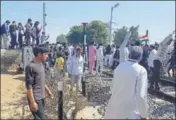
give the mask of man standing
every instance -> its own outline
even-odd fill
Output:
[[[111,67],[112,69],[113,63],[113,57],[116,51],[115,45],[112,45],[111,52],[109,58],[109,67]]]
[[[119,46],[116,46],[116,50],[114,55],[113,58],[113,63],[112,70],[116,70],[114,69],[119,65],[119,61],[120,55]]]
[[[96,57],[97,62],[96,69],[96,73],[98,73],[100,69],[100,73],[102,72],[103,68],[103,60],[104,56],[103,51],[103,47],[101,43],[100,43],[97,49],[96,55],[97,59]]]
[[[23,45],[23,38],[24,32],[24,28],[21,22],[20,24],[19,22],[18,27],[18,38],[19,48],[22,49]]]
[[[32,27],[31,23],[32,25],[32,20],[29,18],[25,26],[26,29],[25,34],[26,44],[27,46],[31,45],[31,37],[32,31]]]
[[[173,34],[169,34],[159,45],[159,47],[155,58],[153,62],[154,67],[153,72],[156,73],[152,75],[152,80],[150,86],[151,90],[152,89],[154,88],[154,84],[155,84],[155,89],[158,90],[160,89],[159,86],[160,77],[162,66],[163,65],[165,56],[169,53],[166,52],[168,52],[168,48],[171,43],[173,40]]]
[[[128,60],[120,64],[115,70],[111,88],[112,95],[110,99],[109,100],[106,110],[104,119],[134,119],[147,118],[147,72],[144,67],[138,64],[142,56],[142,48],[138,47],[139,46],[135,46],[131,48],[129,58]]]
[[[17,46],[17,29],[18,29],[15,21],[13,21],[9,28],[9,30],[11,38],[11,49],[15,49],[13,48]]]
[[[9,41],[9,36],[8,38],[9,34],[9,27],[8,27],[10,23],[10,22],[8,19],[1,27],[1,38],[2,36],[1,43],[1,48],[4,49],[8,49],[9,47],[8,43]]]
[[[148,60],[149,54],[149,46],[147,44],[143,46],[143,53],[141,61],[138,63],[141,65],[148,71],[146,72],[149,72],[148,63],[147,58]]]
[[[150,49],[151,47],[151,51],[148,59],[148,63],[150,71],[151,72],[153,73],[153,69],[154,65],[153,64],[153,60],[155,59],[157,52],[154,45],[151,45]]]
[[[41,44],[42,44],[46,43],[44,42],[48,40],[50,36],[48,35],[47,37],[45,32],[42,32],[41,39]]]
[[[89,59],[88,57],[89,61],[89,73],[93,74],[92,73],[95,65],[96,57],[96,48],[92,45],[95,45],[93,43],[93,41],[89,47]]]
[[[48,50],[42,47],[37,47],[33,49],[33,51],[35,58],[30,62],[32,63],[28,64],[25,70],[25,80],[27,91],[27,96],[30,109],[33,115],[35,120],[41,120],[45,119],[44,111],[44,107],[45,91],[48,93],[49,97],[53,99],[53,96],[51,92],[45,83],[45,71],[44,67],[42,63],[47,59],[48,55]]]
[[[76,50],[76,55],[73,55],[71,58],[69,66],[69,70],[67,71],[70,71],[71,77],[72,88],[73,90],[73,86],[75,85],[75,82],[78,87],[80,94],[82,91],[82,87],[81,80],[83,73],[83,68],[84,60],[82,56],[81,55],[81,48],[78,47]]]
[[[109,58],[111,57],[109,57],[111,53],[111,46],[109,44],[106,48],[105,53],[105,57],[104,62],[105,66],[107,66],[108,68],[109,64]]]
[[[176,54],[175,50],[173,50],[171,54],[171,58],[168,60],[167,64],[171,63],[170,64],[168,70],[168,76],[171,77],[170,72],[171,69],[172,71],[172,77],[175,77],[175,72],[174,74],[175,71],[174,70],[176,66],[175,63],[176,58],[175,60]]]

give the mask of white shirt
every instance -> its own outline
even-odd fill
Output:
[[[96,56],[97,60],[103,60],[104,55],[103,52],[103,46],[101,46],[97,49]]]
[[[70,61],[70,69],[69,67],[70,71],[69,69],[71,75],[78,75],[83,74],[83,67],[84,61],[82,56],[78,57],[77,58],[75,54],[74,57],[73,55]]]
[[[70,55],[69,54],[67,61],[66,60],[67,71],[70,75],[71,73],[71,60],[72,56]]]
[[[127,47],[121,47],[119,48],[120,52],[120,63],[121,63],[128,60],[129,55],[129,51]]]
[[[57,46],[57,51],[61,45],[62,46],[61,44],[57,44],[56,48]]]
[[[113,46],[112,51],[113,57],[116,51],[116,48],[114,47]]]
[[[155,59],[157,52],[154,48],[150,53],[148,60],[148,64],[150,67],[154,67],[153,62],[154,58]]]
[[[114,73],[114,77],[112,83],[111,92],[112,90],[112,95],[110,99],[109,100],[105,113],[104,119],[136,119],[136,115],[139,114],[140,114],[142,118],[146,118],[148,116],[147,113],[148,113],[147,110],[148,106],[147,105],[147,89],[148,83],[147,76],[147,72],[144,67],[143,67],[136,62],[132,61],[126,61],[122,63],[115,69]]]
[[[69,55],[72,55],[74,48],[72,45],[70,46],[69,46],[68,50],[69,48]]]

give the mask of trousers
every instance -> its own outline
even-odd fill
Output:
[[[102,72],[103,68],[103,59],[97,59],[96,72],[99,72],[97,71]]]
[[[82,91],[82,86],[81,79],[82,75],[78,74],[79,75],[71,75],[71,81],[72,89],[74,85],[75,86],[76,83],[76,86],[81,93]]]
[[[95,61],[89,61],[89,72],[92,73],[95,65]]]
[[[153,71],[152,78],[151,82],[150,87],[153,87],[155,83],[155,88],[155,89],[159,89],[159,85],[158,84],[160,80],[161,69],[162,65],[160,61],[158,60],[154,60],[153,63],[154,64]]]
[[[18,45],[16,39],[17,41],[17,35],[13,33],[11,33],[11,48],[14,49],[14,47]]]
[[[1,37],[1,48],[4,49],[8,49],[9,47],[9,38],[7,34],[2,34]]]
[[[35,112],[34,112],[31,110],[32,115],[33,113],[34,120],[44,120],[45,119],[44,108],[45,104],[44,99],[40,99],[42,100],[36,100],[36,102],[38,105],[38,110]],[[30,106],[29,98],[28,101],[28,102]]]
[[[110,55],[108,54],[104,56],[106,57],[105,58],[104,65],[107,66],[109,65],[109,61]]]
[[[18,38],[19,48],[22,49],[23,45],[23,35],[22,34],[18,34]]]

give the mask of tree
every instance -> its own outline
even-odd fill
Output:
[[[133,25],[130,29],[131,32],[130,43],[136,43],[134,42],[139,40],[139,36],[138,31],[139,25],[135,27]]]
[[[91,22],[86,26],[86,36],[87,34],[86,39],[88,44],[89,43],[92,41],[96,42],[97,43],[106,43],[108,34],[108,24],[107,24],[103,22],[98,20],[95,20]],[[74,26],[71,28],[70,29],[69,34],[68,32],[67,38],[69,43],[77,44],[82,43],[82,45],[84,41],[82,40],[84,39],[83,36],[83,26],[81,25],[79,26]]]
[[[116,44],[120,46],[125,38],[125,37],[127,33],[127,26],[126,28],[125,26],[121,28],[116,30],[114,33],[115,33],[114,41],[115,43]]]
[[[107,41],[108,33],[108,25],[105,23],[99,20],[95,20],[91,22],[90,22],[87,27],[87,43],[91,42],[89,41],[94,41],[96,43],[104,43],[104,45]]]
[[[59,34],[61,35],[57,36],[56,41],[57,42],[63,43],[67,43],[67,39],[65,35],[63,34]]]
[[[83,43],[82,34],[82,27],[80,26],[72,26],[74,27],[70,28],[70,30],[68,34],[67,33],[67,38],[69,43],[76,44]]]
[[[124,26],[124,27],[121,28],[116,30],[115,33],[114,41],[117,45],[121,45],[121,44],[123,41],[127,33],[128,29],[128,28]],[[134,44],[135,42],[135,41],[139,40],[138,35],[138,30],[139,26],[134,27],[133,25],[132,28],[131,26],[129,30],[131,31],[130,44]]]

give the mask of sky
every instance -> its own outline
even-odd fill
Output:
[[[113,22],[117,23],[112,26],[114,28],[120,28],[123,26],[127,26],[127,27],[139,25],[139,34],[144,35],[147,29],[149,32],[149,38],[151,43],[155,42],[160,42],[169,34],[175,29],[175,1],[45,1],[46,5],[46,11],[47,15],[46,20],[47,24],[46,29],[46,34],[50,34],[50,42],[56,42],[56,37],[60,34],[67,34],[72,26],[77,25],[81,25],[82,22],[90,22],[93,20],[100,20],[107,23],[110,19],[111,6],[117,3],[121,4],[116,8],[114,9],[113,14]],[[30,18],[34,21],[40,21],[42,27],[43,21],[43,12],[42,14],[43,9],[42,4],[43,6],[43,1],[1,1],[1,22],[5,22],[7,20],[13,21],[14,19],[17,23],[21,21],[23,25],[26,24],[27,19]]]

